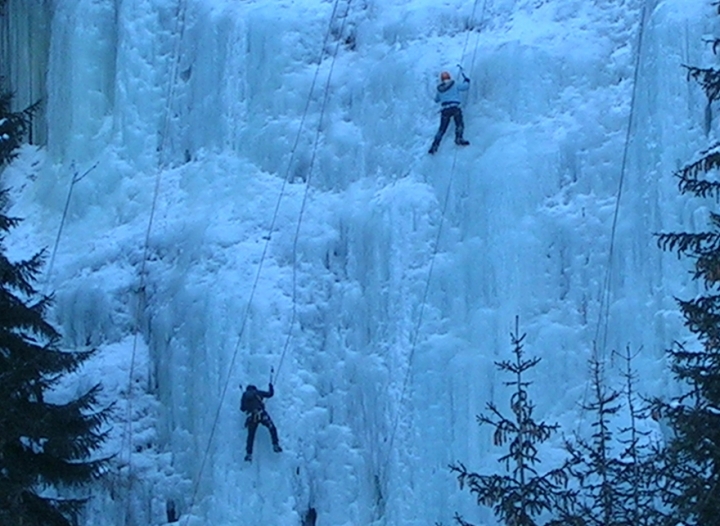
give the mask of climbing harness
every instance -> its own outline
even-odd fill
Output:
[[[408,365],[403,379],[401,391],[398,400],[398,406],[391,430],[387,448],[387,458],[384,465],[389,465],[400,416],[400,406],[404,400],[408,385],[412,364],[416,351],[420,328],[422,324],[425,307],[440,241],[450,196],[457,160],[457,150],[455,150],[451,167],[448,184],[444,198],[442,211],[429,266],[428,273],[419,310],[418,319],[411,336],[411,349],[407,361]],[[471,66],[471,72],[474,65],[475,56],[478,45],[480,32],[478,31]],[[470,35],[467,33],[461,58],[465,57]],[[484,0],[480,24],[481,30],[484,19],[487,0]],[[474,21],[478,0],[475,0],[470,21]]]
[[[228,390],[232,374],[239,352],[240,345],[249,314],[250,308],[259,280],[265,258],[267,254],[272,232],[277,219],[280,205],[289,176],[295,151],[299,143],[303,125],[306,119],[315,85],[322,63],[322,58],[331,33],[333,23],[338,10],[339,0],[335,0],[328,28],[326,32],[316,70],[307,99],[300,125],[291,153],[291,157],[288,166],[281,188],[268,234],[265,238],[265,243],[256,274],[242,319],[237,342],[228,369],[227,379],[224,383],[217,409],[214,416],[208,440],[194,484],[190,503],[187,515],[188,519],[197,497],[200,481],[206,465],[211,445],[216,432],[222,406]],[[290,335],[295,318],[296,280],[295,276],[297,244],[302,216],[305,207],[310,185],[310,175],[305,183],[306,187],[293,246],[293,310],[292,319],[289,330]],[[321,116],[316,135],[311,161],[310,170],[314,161],[319,139],[320,128],[328,97],[329,85],[338,50],[337,46],[332,58],[331,67],[325,87],[321,111]],[[289,344],[290,336],[288,336],[278,367],[278,372],[281,365]],[[348,11],[349,9],[352,0],[348,0]],[[271,369],[271,379],[273,378]]]

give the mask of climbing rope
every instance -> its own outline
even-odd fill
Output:
[[[470,71],[474,71],[474,66],[479,42],[479,38],[482,32],[485,19],[487,0],[484,0],[482,9],[481,13],[480,22],[478,29],[476,33],[476,40],[473,52]],[[476,3],[473,9],[473,17],[474,15]],[[467,46],[467,40],[466,43]]]
[[[133,381],[136,364],[138,336],[140,329],[139,317],[141,316],[141,298],[144,293],[146,284],[146,265],[148,257],[150,236],[152,231],[159,193],[163,165],[162,159],[168,138],[170,126],[171,104],[175,97],[180,57],[180,49],[185,30],[187,5],[187,0],[179,0],[174,33],[178,35],[176,39],[171,61],[170,81],[166,98],[163,124],[161,138],[158,150],[158,158],[159,164],[156,175],[150,213],[146,230],[140,272],[140,281],[136,307],[137,325],[134,332],[128,380],[126,422],[125,431],[121,444],[121,452],[127,448],[128,482],[127,491],[128,497],[127,501],[128,509],[130,509],[130,500],[129,496],[133,485],[132,442]]]
[[[201,476],[204,471],[212,442],[216,432],[222,406],[227,395],[233,370],[238,356],[242,338],[265,259],[268,251],[271,235],[277,220],[280,205],[289,177],[296,150],[298,146],[313,94],[327,44],[331,34],[332,26],[338,10],[339,0],[335,0],[332,11],[329,24],[324,38],[315,72],[308,95],[299,127],[291,153],[286,172],[276,204],[268,235],[265,239],[264,247],[251,289],[246,308],[242,318],[237,341],[228,369],[228,374],[221,393],[220,400],[215,413],[208,440],[194,485],[186,521],[186,524],[189,519],[190,513],[196,502]],[[338,47],[336,49],[331,62],[331,67],[325,87],[319,122],[313,150],[312,159],[314,161],[319,139],[319,132],[328,97],[328,89],[337,55]],[[300,225],[309,187],[309,176],[297,226],[293,248],[296,251]],[[291,330],[295,315],[295,289],[293,295],[293,315],[289,331]],[[280,362],[280,366],[288,344],[287,341]],[[293,262],[297,258],[294,253]],[[347,3],[349,9],[351,0]]]
[[[297,307],[296,297],[297,291],[297,248],[302,220],[304,213],[310,188],[310,183],[321,131],[328,95],[336,58],[341,44],[341,39],[338,39],[335,48],[324,90],[324,95],[317,127],[316,129],[313,148],[308,170],[308,176],[295,232],[293,244],[293,279],[292,312],[290,326],[282,353],[278,364],[275,370],[275,378],[277,378],[281,368],[292,337],[292,328],[296,319]],[[341,36],[344,31],[352,0],[348,0],[347,6],[339,32]]]
[[[600,331],[601,321],[604,317],[602,340],[600,340],[600,351],[603,355],[608,332],[609,314],[610,283],[618,219],[625,176],[631,136],[635,119],[635,111],[640,60],[642,52],[642,43],[645,24],[646,6],[644,1],[641,13],[640,27],[638,34],[638,45],[633,80],[630,111],[624,146],[616,200],[613,217],[608,255],[608,261],[605,274],[597,325],[594,336],[594,341],[598,341]]]
[[[623,189],[632,130],[634,126],[638,81],[644,31],[645,30],[647,1],[644,1],[641,11],[633,79],[633,84],[627,130],[624,145],[622,160],[612,224],[606,270],[602,287],[597,321],[593,341],[593,358],[598,359],[604,358],[609,322],[610,286],[616,233],[622,194]],[[586,383],[580,415],[578,422],[578,430],[583,418],[590,384]],[[602,339],[599,341],[601,327],[602,325]]]
[[[454,155],[448,180],[448,184],[444,198],[443,206],[437,233],[431,257],[423,294],[419,309],[418,318],[412,333],[411,342],[411,349],[407,360],[408,364],[403,380],[400,396],[398,400],[398,407],[402,404],[407,390],[412,364],[416,350],[419,333],[423,320],[425,307],[440,241],[450,196],[456,166],[458,149],[456,149]],[[400,417],[400,409],[398,408],[391,431],[387,450],[388,454],[385,464],[388,466]],[[473,62],[471,66],[471,73],[474,65],[474,59],[479,40],[479,30],[476,40],[473,55]],[[462,55],[462,59],[465,57],[469,38],[469,33],[466,37]],[[471,25],[474,18],[478,0],[475,0],[473,7],[471,18]],[[483,4],[482,17],[480,23],[480,29],[484,21],[486,0]]]
[[[482,26],[484,22],[487,0],[484,0],[482,9],[481,13],[480,22],[478,29],[476,32],[476,40],[472,57],[471,66],[470,70],[472,73],[474,65],[479,41],[479,37],[482,31]],[[462,59],[464,59],[470,35],[473,31],[476,28],[472,25],[475,19],[475,14],[478,1],[476,0],[473,6],[470,21],[470,30],[467,32],[464,46]],[[463,61],[461,59],[461,64]]]
[[[72,177],[60,223],[54,244],[43,289],[43,295],[47,295],[56,256],[67,215],[74,187],[79,182],[84,178],[98,166],[99,162],[97,162],[87,170],[80,176],[77,171],[73,169],[74,173]]]

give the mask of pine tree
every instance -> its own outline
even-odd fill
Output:
[[[572,509],[574,494],[566,489],[568,474],[565,466],[540,474],[536,468],[539,463],[537,445],[547,441],[558,428],[557,424],[538,423],[533,417],[534,405],[529,398],[527,388],[533,383],[525,380],[524,374],[539,363],[539,358],[525,359],[523,348],[524,334],[520,336],[517,326],[511,338],[515,360],[496,362],[498,368],[513,375],[513,379],[504,383],[515,388],[510,400],[512,416],[506,418],[493,403],[488,403],[487,408],[490,414],[477,416],[479,423],[494,427],[494,445],[499,446],[508,445],[508,453],[498,459],[508,474],[495,474],[484,475],[468,471],[462,463],[451,465],[450,469],[455,472],[461,489],[467,486],[470,492],[476,496],[479,505],[491,506],[496,516],[507,526],[538,526],[544,514],[555,515],[559,519],[550,519],[544,524],[573,524],[573,519],[561,510]],[[462,526],[472,526],[461,517],[456,515],[456,522]]]
[[[684,393],[666,402],[655,401],[674,433],[665,451],[667,488],[662,500],[670,507],[671,519],[668,524],[702,525],[717,524],[720,510],[720,214],[709,212],[708,227],[704,232],[687,232],[665,233],[658,235],[658,243],[661,249],[674,252],[693,261],[693,278],[701,287],[699,294],[693,299],[677,299],[686,326],[697,338],[697,344],[677,344],[668,351],[674,376],[685,388]],[[720,197],[720,184],[717,180],[717,171],[720,166],[720,142],[699,153],[697,158],[676,171],[680,192],[701,197]],[[716,70],[690,69],[691,76],[699,81],[710,102],[717,99],[720,92],[720,75]]]
[[[84,500],[74,497],[74,491],[101,475],[107,460],[91,458],[105,439],[103,425],[109,416],[109,408],[98,408],[97,399],[100,387],[96,385],[80,397],[61,403],[47,402],[46,396],[66,374],[75,371],[93,352],[65,352],[60,349],[60,335],[46,319],[51,299],[38,293],[34,286],[43,263],[43,252],[25,260],[12,262],[7,256],[4,242],[8,233],[19,221],[0,212],[0,523],[4,526],[71,526]],[[14,114],[9,112],[9,99],[4,97],[0,99],[0,125],[7,136],[0,151],[0,167],[15,156],[14,148],[6,149],[5,144],[19,145],[27,126],[28,113]],[[7,201],[7,191],[1,191],[0,201]],[[62,498],[60,492],[70,492],[71,497]]]

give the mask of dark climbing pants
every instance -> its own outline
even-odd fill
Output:
[[[455,140],[457,141],[463,139],[464,129],[464,125],[462,111],[459,106],[452,106],[441,109],[441,116],[440,125],[433,142],[433,147],[437,148],[439,145],[449,125],[451,118],[454,119],[455,125]]]
[[[248,430],[246,446],[246,454],[252,454],[254,440],[258,425],[263,424],[269,431],[271,436],[272,444],[275,446],[279,446],[277,430],[268,413],[264,410],[252,414],[247,417],[245,424]]]

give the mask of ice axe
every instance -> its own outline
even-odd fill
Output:
[[[462,65],[458,63],[457,66],[464,80],[469,80],[464,71],[464,69]]]

